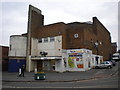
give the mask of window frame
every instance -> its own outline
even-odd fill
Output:
[[[42,43],[42,38],[39,38],[38,41],[38,43]]]
[[[54,42],[55,41],[55,37],[50,37],[50,42]]]
[[[44,38],[44,43],[47,43],[48,41],[48,37]]]

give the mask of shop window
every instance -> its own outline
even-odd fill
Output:
[[[90,68],[90,60],[88,63],[88,67]]]
[[[13,45],[10,45],[10,51],[12,46]]]
[[[48,38],[44,38],[44,42],[48,42]]]
[[[50,42],[54,42],[55,40],[55,38],[54,37],[50,37]]]
[[[64,66],[67,67],[67,65],[66,58],[63,58],[64,62]]]
[[[42,38],[38,39],[38,42],[41,43],[42,43]]]

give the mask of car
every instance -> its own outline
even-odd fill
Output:
[[[114,60],[110,60],[111,63],[112,61],[112,65],[115,66],[116,66],[116,61]]]
[[[112,63],[109,61],[104,61],[104,62],[95,66],[96,69],[101,68],[106,68],[111,69],[112,67]]]

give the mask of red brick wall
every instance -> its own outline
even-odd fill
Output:
[[[32,11],[31,20],[31,35],[32,37],[35,33],[36,35],[37,29],[38,29],[43,26],[44,22],[43,19],[44,21],[44,16],[43,15],[38,13],[34,11]]]
[[[81,23],[78,22],[66,24],[62,22],[48,25],[42,26],[38,28],[40,29],[35,29],[34,25],[32,25],[34,29],[32,29],[32,37],[37,38],[42,38],[46,37],[57,36],[62,35],[62,40],[63,40],[62,44],[62,48],[65,49],[77,49],[86,48],[92,50],[94,54],[95,54],[99,53],[98,54],[104,57],[104,61],[105,60],[109,59],[111,52],[111,40],[110,33],[108,31],[99,20],[95,17],[93,19],[93,24]],[[98,49],[95,48],[95,42],[97,42],[98,40],[99,44]],[[35,22],[34,24],[38,23],[36,21],[36,19],[41,17],[37,16],[39,17],[36,17],[33,15],[35,17],[33,21],[34,22]],[[74,38],[74,34],[78,34],[78,38]],[[101,41],[102,44],[100,44]],[[98,50],[98,53],[97,51]]]
[[[2,71],[7,71],[8,69],[8,55],[9,47],[4,46],[0,46],[0,57],[1,61],[0,59],[1,62],[0,63],[2,63]]]
[[[102,45],[99,45],[98,50],[100,51],[98,51],[100,55],[103,55],[104,56],[104,60],[105,60],[109,59],[111,52],[111,37],[109,32],[97,18],[95,18],[97,17],[93,18],[93,21],[97,31],[97,37],[98,41],[101,41],[102,43]]]
[[[0,50],[2,51],[1,54],[3,56],[0,56],[4,59],[8,58],[8,55],[9,47],[4,46],[0,46]]]

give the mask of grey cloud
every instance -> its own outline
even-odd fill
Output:
[[[75,0],[63,0],[65,1],[57,0],[42,0],[38,2],[30,2],[14,3],[16,2],[6,3],[6,1],[3,5],[2,12],[3,10],[3,16],[2,21],[3,19],[2,26],[4,27],[3,30],[7,32],[3,34],[3,40],[5,41],[1,43],[9,45],[8,40],[9,40],[9,36],[13,34],[19,34],[23,33],[27,31],[27,21],[28,15],[27,17],[28,11],[28,5],[31,4],[40,9],[41,11],[42,9],[42,13],[45,17],[45,24],[49,24],[57,22],[61,22],[61,21],[66,23],[71,22],[77,21],[81,22],[86,21],[91,21],[93,16],[97,16],[98,18],[105,26],[111,33],[113,37],[113,41],[117,41],[117,37],[115,37],[115,32],[117,32],[117,27],[116,29],[117,24],[116,19],[117,21],[117,2],[97,2],[93,0],[93,2],[86,2],[87,0],[81,2],[81,0],[77,0],[75,3]]]

